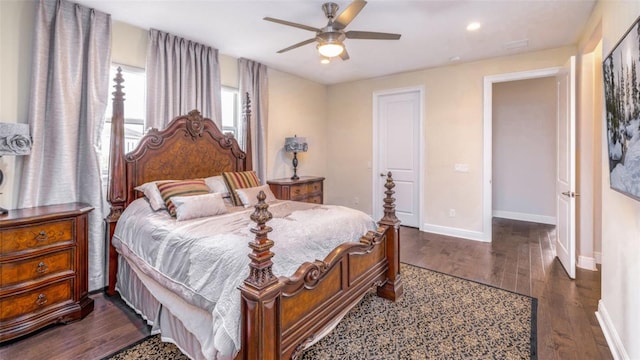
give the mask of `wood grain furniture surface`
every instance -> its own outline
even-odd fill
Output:
[[[290,277],[276,277],[272,272],[273,241],[268,238],[270,216],[264,198],[257,204],[251,218],[257,225],[250,230],[255,234],[255,240],[249,244],[247,254],[251,259],[244,284],[240,286],[241,306],[241,348],[236,359],[281,359],[296,358],[306,345],[316,340],[316,336],[337,321],[372,288],[376,289],[379,296],[394,300],[402,295],[403,290],[400,272],[399,251],[399,221],[396,216],[392,189],[395,185],[389,175],[384,189],[380,189],[380,195],[385,197],[384,216],[376,230],[363,235],[359,242],[347,242],[334,249],[322,260],[310,259]],[[227,171],[251,170],[251,162],[233,137],[222,134],[212,121],[203,117],[195,110],[184,116],[177,117],[162,131],[152,129],[131,153],[124,155],[124,111],[122,87],[123,77],[119,71],[116,75],[112,124],[110,168],[111,177],[107,196],[112,209],[106,220],[111,240],[117,222],[123,210],[139,195],[134,192],[134,187],[153,180],[206,178]],[[118,254],[110,241],[109,280],[108,294],[115,294]],[[249,124],[250,108],[247,94],[243,110],[244,122]],[[178,343],[182,341],[198,341],[192,339],[175,339]]]
[[[270,180],[266,181],[269,185],[271,190],[278,199],[285,200],[299,201],[311,203],[322,204],[323,202],[323,187],[324,177],[304,176],[295,181],[288,178]]]
[[[88,297],[88,213],[94,208],[82,203],[70,203],[57,205],[11,210],[6,214],[0,216],[0,342],[16,338],[53,323],[66,323],[83,318],[93,310],[93,300]]]

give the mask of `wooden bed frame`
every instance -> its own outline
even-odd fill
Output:
[[[389,172],[385,186],[384,217],[378,222],[379,228],[362,236],[359,242],[347,242],[334,249],[325,259],[305,263],[290,277],[277,277],[272,273],[273,241],[266,237],[271,229],[265,224],[271,218],[263,193],[258,196],[259,202],[250,218],[257,224],[251,231],[256,235],[254,241],[249,244],[251,261],[244,284],[240,286],[242,319],[241,324],[241,350],[235,359],[266,359],[297,358],[308,343],[314,342],[321,331],[331,325],[357,303],[366,292],[376,285],[378,295],[394,301],[402,295],[403,289],[400,273],[399,250],[399,221],[395,215],[394,183]],[[109,239],[109,295],[116,295],[117,252],[111,242],[116,224],[123,210],[135,199],[142,196],[134,190],[135,186],[154,180],[203,178],[220,174],[224,171],[242,171],[251,169],[251,164],[232,136],[222,134],[212,121],[204,118],[195,110],[184,116],[177,117],[162,131],[153,129],[143,137],[136,149],[124,155],[124,100],[122,75],[119,70],[115,79],[111,142],[110,173],[108,199],[112,209],[106,220]],[[248,95],[243,108],[245,120],[250,118]]]

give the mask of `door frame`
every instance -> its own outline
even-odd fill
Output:
[[[561,73],[562,67],[547,68],[518,72],[484,76],[483,117],[483,218],[483,224],[482,237],[484,241],[492,242],[492,146],[493,99],[492,88],[495,83],[523,80],[547,77],[555,77]]]
[[[424,169],[425,147],[424,124],[425,86],[410,87],[374,91],[372,95],[373,112],[372,141],[372,166],[370,166],[372,179],[372,215],[374,219],[381,219],[383,214],[383,198],[381,197],[382,183],[380,174],[379,163],[380,159],[378,142],[380,121],[378,111],[379,99],[381,96],[392,95],[411,92],[418,92],[419,98],[419,121],[418,126],[419,130],[418,143],[418,169],[416,169],[418,176],[417,182],[418,186],[417,193],[419,198],[418,211],[418,227],[423,232],[424,222],[422,218],[424,202],[423,190],[424,188]]]

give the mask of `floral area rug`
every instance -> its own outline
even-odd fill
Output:
[[[537,359],[536,326],[537,299],[531,297],[410,265],[402,264],[401,268],[404,292],[400,300],[394,303],[378,297],[372,293],[367,294],[359,304],[347,314],[332,332],[301,354],[303,360],[347,359]],[[170,359],[174,360],[187,359],[173,344],[161,342],[158,334],[145,339],[105,358],[111,360],[147,359],[152,360]]]

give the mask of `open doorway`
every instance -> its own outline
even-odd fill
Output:
[[[493,83],[492,158],[492,217],[556,225],[555,185],[556,180],[557,116],[556,77],[541,77],[530,79]]]
[[[536,70],[518,73],[505,74],[485,77],[484,86],[484,183],[483,190],[484,194],[483,223],[485,232],[491,240],[493,211],[493,170],[493,131],[493,84],[512,81],[550,77],[555,77],[557,85],[556,91],[557,101],[557,115],[556,119],[557,129],[555,185],[555,199],[557,235],[555,240],[556,254],[570,278],[575,278],[575,213],[576,195],[575,191],[576,165],[575,140],[576,118],[575,114],[576,102],[576,59],[572,55],[563,67]]]

